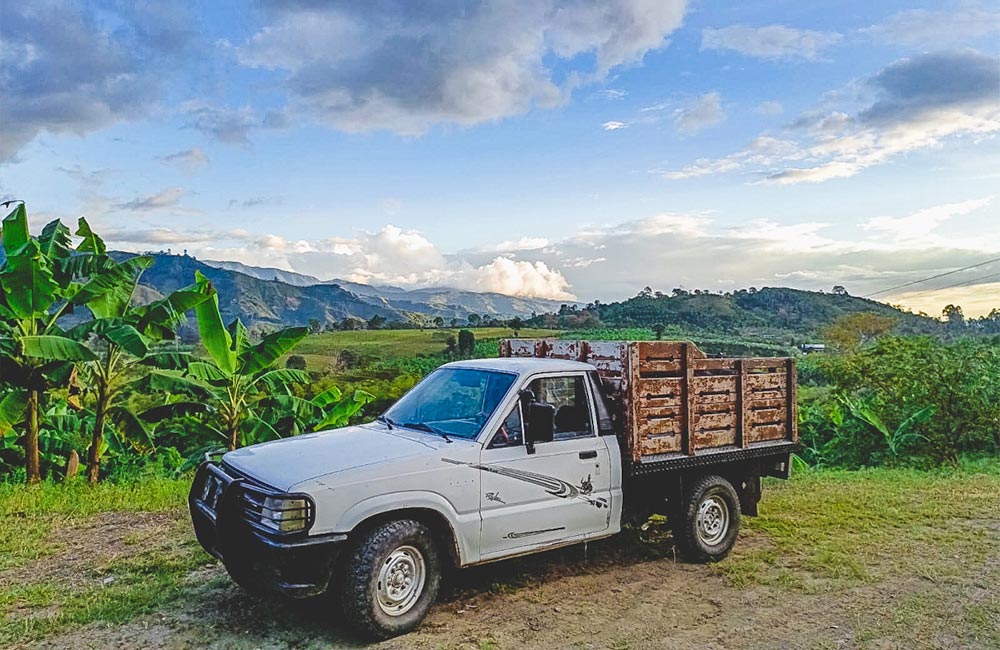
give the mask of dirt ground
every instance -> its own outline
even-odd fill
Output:
[[[876,578],[848,583],[811,574],[807,568],[792,568],[796,579],[741,587],[717,567],[686,564],[675,559],[669,534],[629,532],[605,541],[457,572],[446,580],[441,597],[423,626],[413,634],[368,647],[391,649],[418,648],[607,648],[617,650],[653,648],[996,648],[1000,633],[998,581],[1000,574],[1000,524],[993,520],[952,522],[959,534],[970,525],[990,539],[989,551],[974,558],[954,556],[947,571],[937,572],[932,565],[917,574],[893,575],[891,556],[871,568]],[[49,634],[40,640],[13,643],[16,648],[80,649],[87,648],[157,649],[218,648],[299,649],[357,647],[327,601],[294,602],[250,597],[230,582],[218,565],[206,565],[189,573],[179,599],[121,625],[94,623]],[[108,513],[92,520],[90,528],[52,531],[67,538],[59,553],[0,574],[0,582],[29,581],[40,576],[68,590],[81,577],[80,558],[118,558],[171,545],[187,522],[183,512],[121,515]],[[769,541],[764,534],[751,530],[740,539],[733,557],[747,559],[768,549]]]

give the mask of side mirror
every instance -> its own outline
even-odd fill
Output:
[[[532,401],[528,405],[526,415],[525,440],[528,454],[536,453],[534,446],[536,442],[552,442],[554,434],[554,427],[555,407],[550,404]]]

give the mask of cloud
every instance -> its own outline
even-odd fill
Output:
[[[710,92],[699,97],[684,108],[676,109],[674,113],[674,121],[676,129],[681,133],[687,135],[692,135],[708,127],[716,125],[725,120],[726,114],[721,105],[721,95],[717,92]]]
[[[1000,256],[1000,224],[982,220],[995,198],[981,197],[899,213],[870,216],[853,223],[792,222],[761,218],[735,224],[723,223],[709,213],[664,213],[611,225],[583,226],[576,233],[558,241],[528,236],[484,248],[445,253],[419,232],[388,225],[378,230],[357,232],[354,236],[307,240],[236,230],[192,230],[187,232],[165,228],[102,228],[110,240],[140,251],[168,246],[187,249],[201,258],[228,260],[295,271],[321,278],[410,287],[446,287],[566,300],[580,293],[583,300],[625,298],[647,285],[664,291],[678,286],[723,291],[752,286],[791,286],[824,291],[839,283],[857,296]],[[931,284],[924,289],[941,288],[947,283]]]
[[[231,199],[228,203],[228,209],[246,209],[270,205],[279,205],[283,203],[282,197],[257,196],[244,199]]]
[[[930,44],[937,46],[950,45],[965,45],[970,41],[1000,33],[1000,12],[973,6],[963,6],[946,12],[921,9],[902,11],[892,15],[884,23],[865,28],[860,31],[883,41],[895,44],[925,48]]]
[[[191,174],[195,172],[209,162],[207,154],[200,148],[196,147],[166,155],[159,158],[162,163],[176,166],[186,173]]]
[[[80,183],[81,187],[87,190],[93,190],[103,184],[107,177],[112,173],[112,169],[85,170],[78,164],[71,167],[60,166],[55,169],[61,172]]]
[[[3,118],[0,122],[0,161],[10,161],[21,148],[42,132],[83,135],[122,121],[141,117],[159,97],[166,77],[179,66],[195,39],[187,13],[172,3],[115,3],[93,10],[69,1],[43,0],[36,2],[0,2],[0,20],[5,36],[0,47],[0,93],[4,97]]]
[[[628,126],[626,123],[619,121],[609,121],[602,124],[602,128],[607,131],[612,131],[624,129]]]
[[[404,134],[419,134],[438,123],[470,125],[521,114],[535,107],[549,108],[562,104],[576,87],[603,81],[615,67],[640,63],[645,53],[665,46],[667,36],[681,25],[685,9],[685,0],[618,0],[602,2],[544,0],[527,4],[464,2],[415,2],[396,0],[376,3],[334,2],[277,2],[265,2],[266,26],[234,48],[239,61],[246,66],[278,71],[290,96],[290,110],[350,132],[385,129]],[[561,76],[553,71],[557,64],[580,57],[593,62],[589,69]]]
[[[154,211],[178,207],[181,198],[187,193],[184,187],[175,187],[166,188],[151,195],[139,196],[130,201],[118,203],[113,206],[117,210],[122,210],[136,212]]]
[[[701,50],[726,50],[735,51],[748,56],[767,59],[782,59],[799,58],[811,60],[816,59],[821,51],[839,42],[842,37],[840,33],[798,29],[780,25],[772,25],[757,27],[742,25],[735,25],[717,29],[707,28],[702,31]]]
[[[628,94],[626,90],[609,88],[598,91],[598,94],[608,100],[617,101],[623,100]]]
[[[837,107],[804,113],[781,132],[761,134],[742,150],[720,158],[699,160],[680,169],[665,172],[664,177],[674,180],[738,171],[752,174],[762,182],[777,184],[815,183],[853,176],[868,168],[886,163],[903,154],[940,146],[954,139],[991,137],[1000,131],[1000,58],[968,50],[953,52],[930,53],[892,63],[874,75],[849,85],[845,91],[829,94],[833,99],[855,107],[859,102],[863,107],[852,114]]]
[[[757,113],[765,115],[779,115],[783,113],[784,109],[781,103],[777,101],[763,101],[754,109]]]

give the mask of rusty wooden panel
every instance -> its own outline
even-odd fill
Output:
[[[692,416],[692,428],[695,430],[706,430],[731,427],[735,429],[736,421],[736,414],[731,411],[720,413],[696,414]]]
[[[780,408],[768,409],[755,409],[750,411],[749,423],[753,426],[763,424],[784,424],[786,420],[786,409],[783,404]]]
[[[501,347],[501,356],[520,357],[531,357],[535,356],[534,352],[535,348],[535,341],[527,339],[505,339],[506,345]]]
[[[693,413],[697,415],[702,415],[726,413],[737,413],[735,400],[729,402],[719,402],[697,403],[692,406]]]
[[[551,358],[578,361],[586,357],[586,346],[585,342],[576,340],[550,340],[546,341],[547,349],[544,356]]]
[[[784,391],[787,383],[787,376],[783,373],[751,374],[747,375],[747,389],[753,392],[758,392],[779,390]]]
[[[604,341],[588,342],[587,357],[586,361],[595,366],[602,375],[619,377],[625,370],[627,346],[626,342]]]
[[[783,397],[765,398],[754,398],[751,394],[746,400],[749,410],[774,409],[779,409],[787,407],[787,401]]]
[[[750,373],[759,372],[784,372],[787,362],[787,358],[746,358],[743,363]]]
[[[682,369],[684,380],[682,384],[682,405],[683,409],[682,426],[682,452],[688,455],[694,455],[695,449],[692,433],[693,429],[692,422],[693,415],[691,406],[694,400],[691,389],[693,379],[692,358],[692,344],[683,344]]]
[[[786,438],[786,428],[784,423],[779,424],[759,425],[749,427],[749,437],[751,443],[756,442],[775,440],[780,440]]]
[[[694,434],[695,445],[697,450],[701,450],[736,445],[736,427],[727,428],[695,431]]]
[[[737,383],[735,377],[725,376],[711,376],[707,377],[692,377],[690,389],[691,398],[694,403],[733,402],[737,399]]]
[[[682,434],[681,421],[679,417],[673,416],[657,416],[653,415],[648,417],[640,416],[637,427],[641,437],[644,438],[650,436],[669,434]]]
[[[679,404],[682,397],[682,378],[657,378],[653,379],[643,378],[636,381],[635,395],[642,404],[658,405],[673,404]]]
[[[642,421],[652,418],[681,418],[683,409],[679,403],[674,405],[640,404],[638,411],[638,416]]]
[[[639,412],[640,404],[637,394],[637,390],[639,383],[639,362],[637,345],[633,343],[628,343],[625,353],[625,366],[622,376],[622,397],[625,408],[626,430],[626,436],[629,444],[628,448],[634,461],[640,463],[643,452],[642,440],[645,433],[642,429]]]
[[[641,376],[656,375],[676,375],[683,374],[685,355],[689,359],[699,359],[705,356],[694,344],[687,342],[657,341],[647,341],[634,343],[638,359],[638,370]]]
[[[681,449],[681,436],[677,434],[675,435],[670,435],[652,436],[643,438],[640,444],[639,451],[642,456],[670,453],[678,453]]]
[[[793,443],[798,441],[797,411],[797,378],[796,363],[795,359],[789,358],[787,362],[786,384],[788,388],[786,397],[787,401],[787,422],[791,430],[789,438]]]
[[[747,369],[743,360],[737,360],[735,368],[736,374],[736,383],[737,401],[735,405],[735,409],[737,418],[736,433],[734,444],[742,448],[746,448],[748,443],[746,432],[748,417],[749,401],[746,394]]]
[[[731,373],[736,371],[736,365],[742,360],[736,359],[704,358],[706,359],[694,359],[692,364],[693,368],[696,372],[700,371],[723,372]]]

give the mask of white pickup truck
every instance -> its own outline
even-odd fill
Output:
[[[201,546],[224,563],[234,580],[249,590],[268,589],[298,598],[333,592],[344,609],[346,621],[368,638],[385,638],[417,628],[435,600],[445,565],[464,567],[607,537],[620,531],[624,523],[661,513],[670,517],[676,546],[692,561],[717,561],[727,554],[737,538],[741,514],[755,515],[762,475],[786,477],[795,443],[794,362],[789,359],[708,359],[691,344],[513,340],[501,342],[501,358],[451,362],[434,371],[373,422],[246,447],[200,465],[188,501]]]

